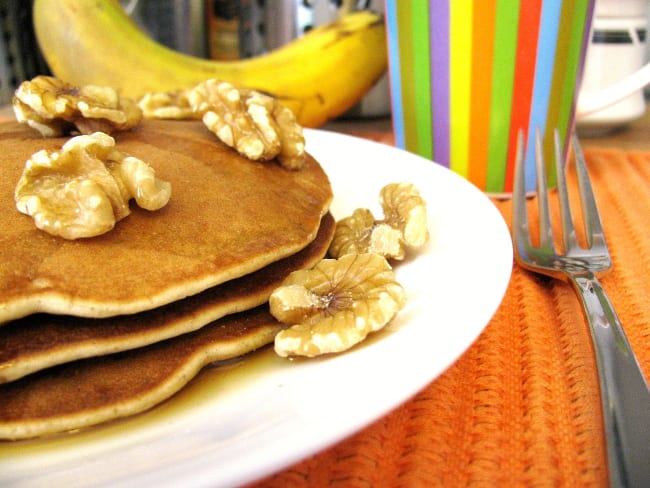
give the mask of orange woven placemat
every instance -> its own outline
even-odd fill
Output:
[[[589,334],[577,298],[569,285],[529,273],[514,265],[512,279],[501,305],[481,336],[452,367],[409,401],[355,435],[326,450],[256,484],[265,487],[328,486],[362,487],[473,486],[606,486],[607,476],[598,385]],[[586,156],[614,264],[613,270],[601,280],[617,310],[646,376],[650,376],[650,241],[650,153],[587,149]],[[510,225],[511,201],[493,201]],[[576,183],[570,173],[569,185]]]

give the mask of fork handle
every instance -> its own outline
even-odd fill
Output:
[[[573,283],[581,298],[594,345],[601,395],[609,470],[610,484],[615,487],[641,487],[650,486],[650,390],[623,330],[619,319],[601,284],[591,272],[572,277]]]

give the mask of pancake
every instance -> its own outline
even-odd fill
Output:
[[[140,312],[153,309],[250,273],[301,250],[315,238],[323,215],[327,212],[332,196],[329,179],[318,163],[309,156],[303,169],[295,171],[285,169],[275,162],[260,163],[246,159],[218,141],[199,121],[175,121],[145,120],[135,129],[114,134],[117,149],[145,161],[154,168],[158,177],[172,183],[172,198],[164,208],[151,213],[131,204],[132,213],[106,234],[94,238],[71,241],[50,235],[36,228],[32,219],[16,211],[13,192],[27,159],[40,149],[58,150],[68,138],[43,138],[34,131],[17,123],[0,124],[0,295],[0,323],[38,312],[99,318]]]
[[[266,305],[254,309],[225,317],[197,331],[135,350],[69,363],[41,371],[17,381],[0,385],[0,439],[26,439],[90,426],[142,412],[160,403],[181,389],[207,364],[240,356],[272,342],[276,334],[282,327],[270,314]]]
[[[323,219],[316,239],[300,252],[271,264],[253,273],[225,283],[179,301],[152,310],[129,315],[97,319],[59,315],[37,314],[15,320],[0,327],[0,383],[16,380],[23,376],[51,366],[84,358],[118,352],[139,347],[195,330],[227,314],[238,312],[260,305],[268,300],[270,294],[292,270],[313,267],[326,253],[334,231],[335,222],[328,213]]]

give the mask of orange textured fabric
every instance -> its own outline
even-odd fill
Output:
[[[320,487],[519,486],[607,486],[607,474],[597,374],[590,337],[577,296],[568,284],[530,273],[513,264],[512,278],[503,302],[481,336],[454,365],[406,403],[358,433],[332,447],[258,483],[255,487]],[[629,340],[648,378],[650,374],[650,203],[650,153],[587,149],[586,156],[614,265],[612,271],[601,280],[619,314]],[[511,222],[511,202],[493,200],[507,222]],[[535,198],[529,200],[530,213],[535,214]],[[575,188],[575,177],[569,171],[569,186]],[[370,138],[382,140],[376,133]]]

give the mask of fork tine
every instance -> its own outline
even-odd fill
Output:
[[[604,234],[600,217],[587,170],[583,151],[575,133],[572,137],[572,144],[575,157],[576,170],[580,194],[582,211],[584,216],[585,229],[589,246],[598,245],[606,246]]]
[[[528,228],[528,219],[526,205],[525,173],[524,170],[524,150],[523,133],[520,129],[518,133],[516,152],[513,197],[513,233],[515,244],[515,253],[522,254],[531,246]]]
[[[568,193],[566,182],[566,168],[563,156],[562,146],[560,138],[559,131],[555,128],[554,135],[555,161],[556,171],[557,188],[560,206],[562,229],[564,241],[565,252],[569,252],[578,246],[574,222],[569,202]]]
[[[535,140],[535,159],[536,169],[537,191],[539,214],[539,231],[540,247],[547,249],[553,249],[553,237],[548,198],[546,173],[543,152],[541,131],[537,128]]]

